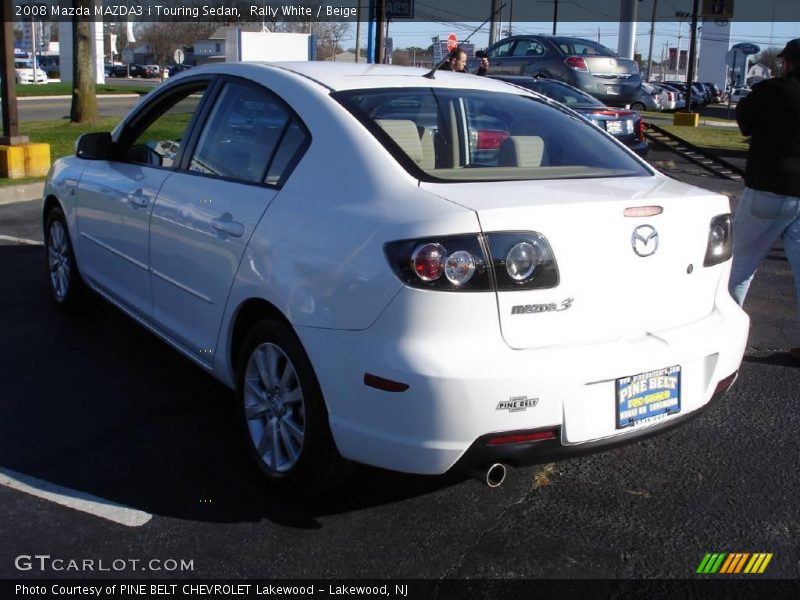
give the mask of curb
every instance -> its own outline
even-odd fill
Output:
[[[18,102],[53,100],[58,100],[71,99],[72,95],[54,95],[50,96],[25,96],[16,98]],[[96,96],[97,100],[109,98],[142,98],[146,94],[101,94]]]
[[[43,194],[44,186],[44,182],[7,186],[0,187],[0,205],[41,199]]]

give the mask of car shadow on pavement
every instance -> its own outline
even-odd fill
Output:
[[[0,387],[4,401],[0,405],[0,467],[156,515],[211,522],[246,522],[267,519],[289,527],[318,528],[320,516],[361,509],[430,493],[464,480],[458,476],[425,477],[405,475],[362,466],[352,482],[334,495],[310,499],[299,499],[275,492],[262,482],[246,451],[236,423],[233,396],[228,389],[116,309],[97,298],[88,310],[77,314],[62,313],[52,302],[46,279],[43,247],[0,246],[0,279],[8,283],[0,299],[0,328],[5,358],[0,373]]]
[[[773,352],[767,355],[761,356],[746,355],[743,359],[743,362],[772,365],[772,366],[789,367],[795,368],[800,366],[800,362],[787,352],[779,351],[781,352]]]

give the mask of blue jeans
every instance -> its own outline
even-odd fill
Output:
[[[740,306],[744,303],[745,298],[756,270],[778,239],[783,238],[784,251],[793,271],[796,295],[800,301],[800,196],[785,196],[745,188],[744,194],[735,212],[733,231],[734,235],[733,258],[729,288],[731,294]]]

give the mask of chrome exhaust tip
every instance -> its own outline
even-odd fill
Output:
[[[492,488],[496,488],[502,485],[507,475],[507,467],[501,463],[495,463],[490,465],[482,475],[481,478],[488,487]]]

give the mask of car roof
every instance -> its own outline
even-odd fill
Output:
[[[440,70],[436,71],[434,79],[423,77],[430,69],[390,65],[358,63],[343,63],[323,61],[303,61],[301,62],[255,62],[239,63],[236,69],[238,74],[256,78],[271,70],[282,70],[316,82],[333,91],[374,88],[421,87],[435,87],[490,90],[507,93],[514,91],[505,84],[485,77]],[[198,74],[209,72],[225,74],[231,72],[231,62],[192,68],[193,73]]]

